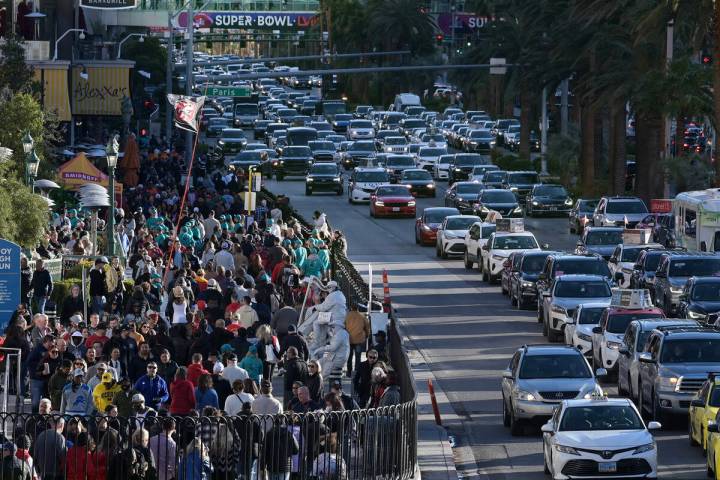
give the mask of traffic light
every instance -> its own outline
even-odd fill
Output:
[[[712,64],[713,60],[712,56],[709,52],[705,51],[704,50],[701,54],[701,63],[704,65],[708,66]]]
[[[442,45],[444,39],[444,35],[442,34],[436,34],[435,38],[437,46],[438,45]]]

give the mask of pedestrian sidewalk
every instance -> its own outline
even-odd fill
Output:
[[[447,397],[435,380],[434,376],[419,350],[415,349],[414,343],[404,335],[400,326],[400,333],[402,337],[402,343],[407,352],[415,379],[417,394],[418,430],[418,445],[417,449],[420,478],[424,480],[457,480],[458,476],[452,448],[445,428],[436,424],[428,384],[428,379],[432,380],[436,398],[442,421],[449,421],[457,418]]]

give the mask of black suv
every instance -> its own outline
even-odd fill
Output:
[[[523,252],[517,260],[517,265],[513,265],[510,273],[509,286],[509,293],[511,304],[519,309],[523,309],[537,304],[537,287],[536,283],[548,256],[559,253],[560,252],[534,251],[529,252]]]
[[[523,212],[517,201],[516,197],[509,191],[501,189],[486,189],[481,191],[474,206],[474,213],[484,220],[491,211],[498,211],[504,219],[510,217],[519,218],[523,218]]]
[[[580,255],[559,253],[548,255],[542,270],[538,275],[537,284],[538,314],[538,322],[542,322],[543,317],[542,306],[542,296],[551,291],[555,278],[565,275],[599,275],[611,279],[612,275],[608,266],[602,257],[592,254]]]
[[[320,162],[312,165],[306,178],[305,194],[310,196],[313,192],[324,191],[331,191],[336,193],[336,195],[342,195],[343,191],[343,185],[341,173],[338,166],[334,163],[328,163]]]
[[[448,184],[452,185],[454,183],[461,180],[467,180],[470,176],[475,166],[479,165],[490,164],[489,160],[479,154],[466,153],[464,154],[455,154],[449,166],[448,179]]]
[[[534,186],[526,198],[525,209],[527,215],[531,217],[537,214],[568,215],[571,209],[573,202],[564,186],[553,184],[539,184]]]
[[[716,277],[692,277],[687,282],[680,297],[680,303],[678,309],[679,316],[708,323],[714,323],[720,311],[720,278]]]
[[[655,274],[655,304],[663,309],[668,317],[673,315],[680,303],[680,298],[686,283],[690,277],[702,277],[707,276],[711,277],[720,274],[720,255],[703,252],[674,252],[664,252]]]
[[[446,192],[444,200],[444,206],[457,208],[462,214],[473,214],[474,208],[473,206],[477,200],[478,196],[484,187],[483,185],[475,182],[458,182],[454,184]]]
[[[520,201],[524,201],[527,196],[535,184],[539,183],[538,174],[534,171],[508,171],[503,180],[502,187],[511,191],[517,196]]]
[[[502,170],[493,170],[486,172],[483,176],[482,183],[488,188],[503,188],[503,181],[507,173],[506,171]]]
[[[310,166],[313,162],[312,152],[308,146],[288,146],[282,149],[275,172],[277,180],[281,180],[288,175],[306,175]]]

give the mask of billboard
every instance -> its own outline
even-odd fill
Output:
[[[81,77],[82,67],[77,66],[72,68],[71,83],[72,115],[99,115],[118,116],[122,115],[121,106],[121,101],[124,96],[130,97],[129,66],[86,66],[87,78]]]
[[[21,276],[20,269],[21,247],[4,239],[0,239],[0,328],[3,332],[8,324],[13,313],[16,309],[21,299]]]
[[[253,29],[279,29],[283,28],[306,29],[318,23],[319,18],[316,12],[244,12],[222,11],[207,11],[194,13],[194,28]],[[184,28],[188,27],[188,12],[181,12],[175,20],[175,27]]]
[[[485,16],[480,16],[473,13],[458,12],[453,15],[452,13],[442,13],[437,16],[437,24],[439,28],[444,34],[448,36],[452,35],[452,30],[453,16],[456,32],[461,31],[465,31],[470,32],[484,27],[492,19]]]
[[[128,9],[137,8],[136,0],[80,0],[80,6],[84,8],[96,9],[109,10]]]

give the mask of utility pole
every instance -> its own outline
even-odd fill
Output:
[[[666,31],[666,69],[668,71],[673,60],[674,46],[674,19],[672,18],[667,22]],[[672,155],[671,149],[672,143],[671,118],[669,114],[666,114],[664,121],[664,155],[665,159],[669,159]],[[670,193],[669,191],[670,187],[667,172],[663,172],[663,194],[664,198],[669,198]],[[676,128],[684,128],[684,126],[676,125]],[[676,145],[676,150],[682,147],[681,145]]]
[[[541,109],[542,115],[541,124],[541,174],[546,175],[548,174],[547,163],[547,135],[548,123],[547,100],[547,86],[544,86],[542,93],[542,102]]]
[[[188,3],[187,30],[186,47],[186,73],[185,90],[186,96],[191,97],[193,94],[193,59],[194,23],[194,0],[190,0]],[[192,159],[192,151],[193,135],[191,131],[187,130],[185,137],[185,152],[186,166],[189,166]]]
[[[564,79],[561,83],[561,112],[560,110],[561,118],[561,135],[568,135],[569,109],[568,101],[569,89],[569,79]]]

